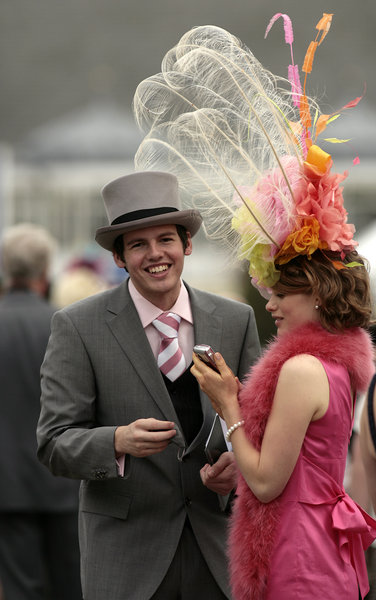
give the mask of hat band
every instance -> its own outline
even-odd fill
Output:
[[[178,212],[178,209],[174,207],[160,207],[153,209],[144,209],[130,212],[120,216],[111,222],[111,226],[123,223],[125,223],[137,220],[144,219],[158,215],[174,212]]]

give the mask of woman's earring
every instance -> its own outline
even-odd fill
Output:
[[[321,307],[320,306],[316,304],[315,307],[316,311],[317,310]]]

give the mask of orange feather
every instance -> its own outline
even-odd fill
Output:
[[[329,31],[331,25],[333,14],[331,14],[323,13],[323,17],[320,20],[316,26],[316,30],[317,28],[322,34],[320,39],[318,43],[320,45],[326,36]]]
[[[318,43],[312,41],[309,46],[307,50],[302,68],[302,71],[306,73],[310,73],[312,71],[312,67],[315,53],[318,45]]]

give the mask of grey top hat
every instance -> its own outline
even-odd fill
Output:
[[[151,226],[169,224],[182,225],[193,235],[198,231],[202,222],[202,218],[198,210],[181,210],[181,206],[178,191],[178,179],[172,174],[154,171],[143,171],[120,177],[110,182],[103,187],[102,194],[108,218],[110,225],[97,229],[95,238],[99,245],[112,252],[115,239],[120,235],[126,232]]]

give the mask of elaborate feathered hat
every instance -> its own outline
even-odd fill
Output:
[[[172,173],[178,177],[183,201],[199,210],[203,217],[203,225],[208,237],[227,242],[238,257],[249,261],[249,273],[257,287],[270,288],[278,281],[279,275],[276,265],[284,263],[301,254],[309,257],[317,250],[338,252],[340,259],[334,263],[337,268],[344,268],[341,259],[356,246],[353,225],[348,224],[340,184],[348,175],[331,173],[332,158],[316,144],[317,136],[339,115],[339,111],[330,115],[321,114],[318,106],[306,93],[306,79],[311,70],[315,52],[330,29],[332,14],[324,14],[317,25],[317,38],[309,45],[302,69],[305,77],[303,87],[292,53],[293,31],[288,15],[278,13],[271,20],[265,34],[279,17],[283,18],[286,43],[290,44],[292,61],[288,71],[288,79],[280,78],[265,70],[248,48],[227,31],[215,26],[201,26],[188,31],[164,57],[161,72],[140,83],[134,96],[134,111],[136,120],[146,135],[135,156],[135,168],[141,170],[160,170]],[[340,110],[350,108],[358,103],[358,97]],[[329,138],[333,142],[346,141]]]

